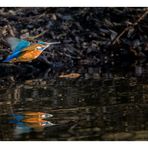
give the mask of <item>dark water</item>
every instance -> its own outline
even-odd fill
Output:
[[[98,140],[96,141],[105,140],[148,140],[148,78],[148,74],[147,65],[145,68],[138,66],[126,71],[125,69],[114,72],[108,72],[100,73],[99,69],[89,69],[82,74],[80,78],[76,79],[61,79],[57,78],[53,79],[38,79],[26,80],[9,87],[4,87],[0,89],[0,140],[49,140],[47,141],[56,140]]]

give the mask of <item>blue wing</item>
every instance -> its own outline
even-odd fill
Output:
[[[21,40],[17,38],[13,37],[9,37],[8,39],[7,37],[7,41],[13,51],[12,53],[14,53],[20,51],[25,48],[29,46],[30,44],[31,43],[25,40]]]
[[[22,50],[30,45],[30,42],[29,42],[25,40],[21,40],[17,38],[13,37],[9,37],[8,39],[7,37],[7,40],[10,46],[13,51],[12,54],[7,57],[3,62],[8,62],[15,58],[16,58],[21,54]]]
[[[30,42],[29,42],[25,40],[21,40],[17,46],[16,47],[14,51],[13,49],[13,53],[20,51],[22,51],[22,50],[30,45]]]
[[[6,58],[3,62],[8,62],[15,58],[16,58],[23,52],[15,52],[13,53]]]

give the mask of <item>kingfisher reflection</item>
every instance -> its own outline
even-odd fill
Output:
[[[44,130],[45,127],[47,127],[55,125],[56,124],[54,124],[49,121],[48,122],[48,118],[52,117],[54,115],[42,112],[23,112],[25,113],[17,114],[10,114],[9,117],[8,123],[12,126],[14,127],[14,134],[17,135],[23,134],[25,133],[29,133],[33,130],[36,131],[40,131]]]

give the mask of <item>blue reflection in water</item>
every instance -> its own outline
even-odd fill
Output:
[[[42,119],[46,119],[53,116],[54,115],[48,114],[46,114],[46,113],[39,116],[37,116],[34,118],[31,114],[29,117],[28,113],[26,116],[25,113],[23,114],[11,114],[9,115],[10,119],[9,118],[8,123],[13,125],[15,126],[14,129],[14,135],[18,136],[17,137],[22,134],[26,133],[30,133],[32,130],[37,128],[40,129],[38,128],[43,129],[45,127],[51,126],[56,124],[54,124],[49,121],[45,120]],[[35,111],[34,114],[32,115],[35,115]]]
[[[8,123],[11,124],[15,125],[14,130],[14,135],[19,135],[24,133],[28,133],[31,132],[31,127],[27,126],[24,122],[21,121],[25,118],[23,115],[12,114],[8,116],[13,117],[13,119],[9,120]]]

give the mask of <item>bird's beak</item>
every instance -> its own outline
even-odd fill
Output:
[[[48,46],[56,44],[60,44],[62,42],[50,42],[52,43],[47,43],[47,45],[50,45]]]
[[[49,43],[45,42],[47,44],[45,48],[42,50],[44,50],[50,46],[50,45],[59,44],[62,42],[53,42]]]

